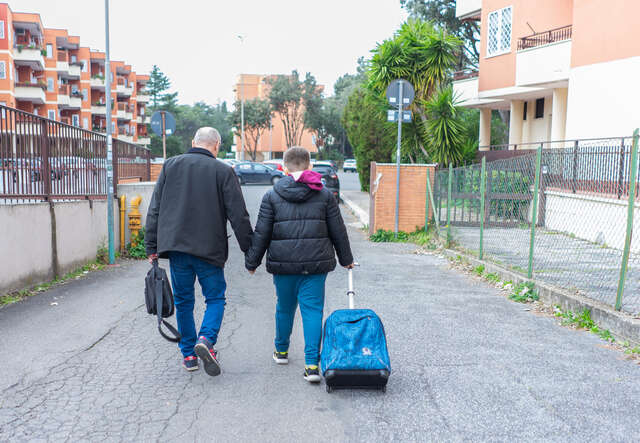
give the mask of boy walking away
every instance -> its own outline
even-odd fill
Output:
[[[341,265],[347,268],[353,268],[353,258],[346,229],[336,198],[323,186],[320,174],[311,171],[309,151],[301,147],[292,147],[284,153],[285,172],[289,175],[281,180],[263,197],[251,247],[246,256],[246,267],[252,274],[258,267],[268,249],[266,269],[273,275],[277,298],[275,319],[276,325],[274,360],[279,364],[288,364],[288,351],[295,313],[299,303],[303,325],[305,345],[305,364],[304,379],[315,384],[321,380],[318,367],[321,338],[326,276],[336,268],[336,252]]]

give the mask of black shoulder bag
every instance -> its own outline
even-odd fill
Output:
[[[158,330],[162,337],[171,342],[180,342],[181,336],[176,328],[163,319],[173,316],[175,310],[173,293],[165,270],[159,266],[157,258],[152,263],[152,268],[149,270],[145,279],[145,301],[148,314],[156,315],[158,322]],[[173,335],[174,336],[167,335],[162,329],[162,323]]]

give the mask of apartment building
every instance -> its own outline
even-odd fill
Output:
[[[0,3],[0,104],[12,107],[85,129],[104,132],[107,126],[105,87],[105,54],[81,45],[80,37],[71,35],[64,29],[45,28],[38,13],[13,12],[6,3]],[[114,60],[111,64],[112,95],[112,111],[110,119],[114,136],[125,141],[146,145],[151,143],[146,129],[150,119],[146,114],[146,108],[149,98],[144,89],[149,76],[136,74],[130,65]]]
[[[456,15],[460,20],[478,20],[481,28],[479,69],[457,73],[454,77],[454,88],[464,106],[480,109],[479,149],[487,149],[490,143],[491,110],[510,110],[509,143],[515,145],[545,141],[627,136],[640,124],[640,88],[637,80],[640,76],[640,32],[634,22],[640,11],[640,2],[619,0],[456,0]]]
[[[271,159],[281,159],[288,147],[286,142],[284,126],[279,116],[276,113],[272,118],[272,130],[266,129],[260,139],[257,150],[257,160],[260,161]],[[273,75],[248,74],[240,74],[237,79],[234,91],[236,100],[241,100],[242,96],[247,100],[258,98],[264,99],[268,98],[269,88],[268,79],[276,77]],[[301,146],[305,148],[311,153],[317,153],[317,148],[315,144],[315,134],[313,131],[305,130],[302,135],[302,139]],[[239,160],[240,156],[241,136],[236,135],[234,139],[237,151],[236,155]],[[249,156],[245,153],[245,159],[249,161]],[[245,133],[245,141],[247,141],[247,137]]]

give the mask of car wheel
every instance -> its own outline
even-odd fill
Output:
[[[274,176],[273,178],[272,176],[271,183],[272,185],[276,185],[276,184],[280,179],[280,177],[278,176]]]
[[[238,179],[240,185],[244,185],[245,183],[245,181],[243,177],[239,175],[238,177],[237,175]]]

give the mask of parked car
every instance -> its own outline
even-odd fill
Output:
[[[273,159],[271,160],[267,160],[262,163],[266,165],[271,166],[280,171],[284,171],[284,165],[283,160],[279,159]]]
[[[333,169],[337,171],[337,167],[334,161],[330,160],[320,160],[318,161],[314,161],[313,164],[316,165],[321,166],[319,165],[329,166],[333,168]]]
[[[340,201],[340,184],[338,176],[336,170],[330,165],[316,162],[313,166],[313,171],[317,172],[322,175],[322,181],[325,187],[335,196],[338,201]]]
[[[346,159],[343,165],[343,171],[346,172],[357,172],[356,161],[355,159]]]
[[[284,176],[284,173],[260,163],[248,162],[237,163],[233,168],[241,184],[274,184]]]
[[[232,167],[239,163],[237,160],[233,159],[219,159],[224,163]]]

